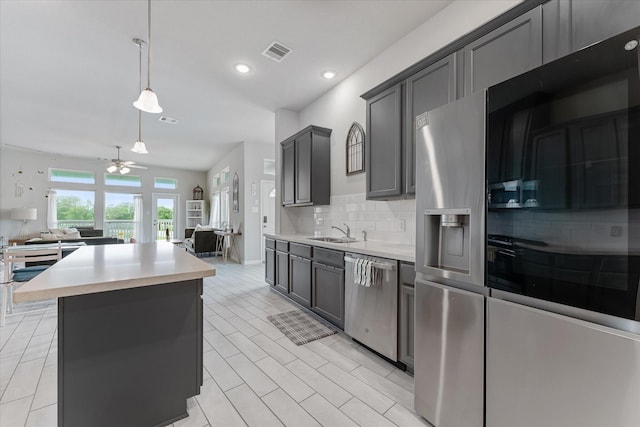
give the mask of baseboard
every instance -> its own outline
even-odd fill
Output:
[[[260,264],[263,262],[260,260],[251,260],[247,261],[243,261],[242,264],[245,265],[251,265]]]

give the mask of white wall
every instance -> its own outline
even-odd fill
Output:
[[[366,124],[366,104],[360,95],[410,66],[518,4],[521,0],[496,0],[490,1],[480,0],[474,1],[460,0],[454,2],[403,38],[388,48],[323,96],[299,111],[298,130],[312,124],[332,129],[331,144],[331,196],[356,195],[365,193],[365,174],[345,176],[345,138],[352,122],[357,120],[364,128]],[[280,228],[281,232],[309,233],[314,231],[313,208],[281,208]],[[404,233],[399,233],[396,237],[403,243],[412,243],[404,237],[414,234],[414,230],[409,229]],[[390,210],[395,211],[394,203],[403,202],[387,202]],[[280,124],[276,119],[276,134],[278,137]],[[383,224],[385,220],[378,220],[375,224]],[[276,170],[281,170],[279,161]]]
[[[275,178],[271,175],[263,175],[265,159],[274,160],[274,144],[248,143],[241,143],[227,155],[215,164],[207,173],[208,197],[210,201],[213,193],[228,185],[231,192],[234,173],[238,172],[239,180],[239,212],[234,213],[231,205],[230,220],[231,226],[239,226],[243,236],[236,237],[236,243],[243,263],[260,262],[260,246],[261,230],[259,209],[260,191],[260,180],[271,180]],[[220,172],[226,167],[230,167],[230,182],[215,188],[213,181],[214,175]],[[256,191],[255,195],[251,192],[255,183]]]
[[[113,192],[142,193],[143,199],[145,234],[148,240],[152,234],[152,193],[179,194],[178,237],[183,239],[185,224],[185,201],[192,198],[192,190],[197,184],[206,189],[206,173],[202,172],[156,167],[146,169],[133,169],[131,174],[142,176],[142,189],[127,187],[105,187],[103,178],[107,163],[100,160],[90,160],[54,154],[7,148],[3,147],[0,152],[0,234],[6,238],[16,237],[20,230],[20,222],[10,219],[10,209],[17,207],[35,207],[38,211],[38,220],[27,222],[28,232],[33,237],[46,230],[47,204],[46,194],[49,188],[83,189],[96,190],[95,205],[95,228],[103,228],[104,208],[104,191]],[[96,175],[96,185],[88,185],[52,183],[48,181],[48,171],[50,167],[65,169],[93,171]],[[174,178],[178,180],[178,190],[153,190],[154,177]],[[16,187],[23,187],[23,195],[17,198]],[[139,163],[144,163],[142,157]]]

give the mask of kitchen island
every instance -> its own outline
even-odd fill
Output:
[[[202,383],[202,344],[203,324],[202,285],[204,277],[215,275],[215,268],[167,242],[141,244],[88,246],[80,248],[15,291],[13,300],[17,303],[58,297],[58,425],[68,427],[83,426],[155,426],[166,425],[187,416],[186,399],[199,394]]]

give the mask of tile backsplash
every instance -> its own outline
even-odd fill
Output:
[[[414,199],[387,201],[374,201],[366,200],[365,192],[347,195],[331,196],[330,205],[317,206],[305,208],[295,208],[295,222],[296,232],[302,234],[312,234],[316,236],[338,236],[342,234],[331,226],[343,228],[345,223],[351,228],[351,236],[359,240],[362,240],[362,231],[366,231],[368,240],[392,242],[392,243],[415,244],[416,215]]]

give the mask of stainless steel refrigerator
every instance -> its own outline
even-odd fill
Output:
[[[483,91],[416,117],[417,182],[416,195],[417,217],[415,311],[415,410],[436,427],[481,427],[484,421],[484,403],[485,307],[487,290],[484,286],[485,242],[485,95]]]

